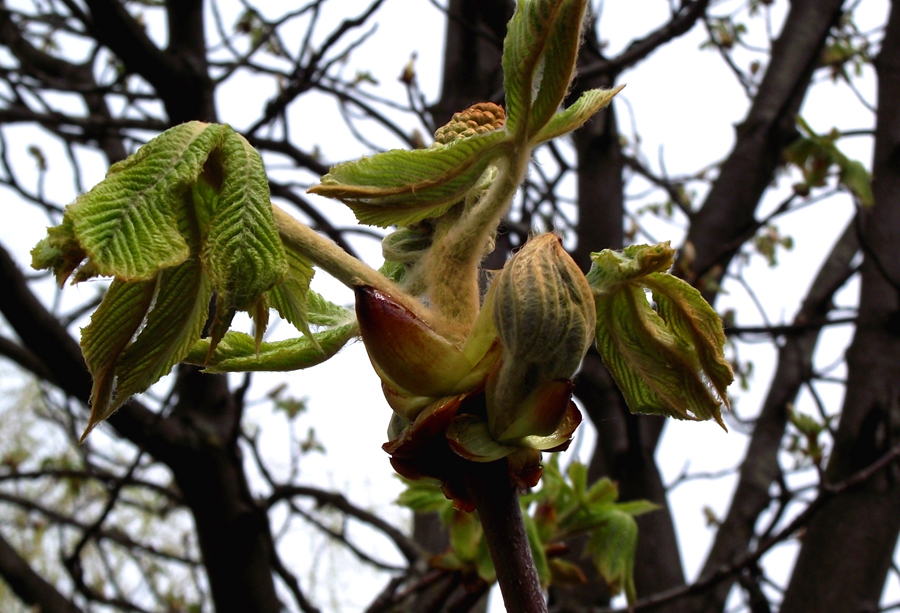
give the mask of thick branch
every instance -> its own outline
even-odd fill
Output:
[[[1,535],[0,537],[0,575],[22,601],[43,613],[80,613],[81,609],[76,606],[33,570],[29,565]]]
[[[708,577],[746,552],[755,536],[756,521],[771,502],[770,488],[780,471],[778,457],[787,422],[787,408],[795,399],[801,387],[813,374],[813,355],[822,328],[807,327],[799,334],[787,336],[779,351],[775,373],[740,469],[739,480],[726,517],[720,526],[700,575],[701,579]],[[831,309],[833,296],[844,284],[853,271],[852,262],[858,251],[858,241],[855,222],[851,222],[826,259],[793,322],[797,325],[824,318]],[[707,592],[683,605],[687,610],[719,613],[723,609],[733,581],[722,581]]]
[[[890,455],[900,440],[900,333],[900,262],[894,254],[900,239],[900,162],[900,108],[895,104],[900,94],[900,6],[893,4],[879,55],[875,63],[878,80],[878,99],[873,170],[874,206],[860,212],[860,241],[865,256],[861,269],[859,321],[847,358],[848,381],[844,404],[825,478],[828,483],[835,483]],[[782,613],[806,611],[833,612],[877,610],[900,530],[900,467],[895,463],[857,488],[847,490],[834,497],[809,525],[781,609]]]
[[[695,0],[688,3],[683,3],[669,21],[643,38],[634,40],[621,54],[611,59],[602,59],[587,65],[578,71],[580,78],[585,78],[603,75],[613,79],[624,70],[633,66],[650,55],[660,47],[689,31],[704,14],[709,4],[709,0]]]
[[[484,533],[507,611],[514,611],[518,613],[546,613],[547,608],[525,530],[516,488],[509,475],[508,463],[504,460],[483,464],[466,463],[465,485],[475,504]]]
[[[694,282],[717,266],[713,279],[718,282],[742,242],[739,238],[754,227],[754,214],[763,194],[770,185],[781,158],[782,149],[796,137],[795,119],[816,68],[828,33],[840,15],[843,0],[800,0],[793,2],[781,34],[773,45],[770,63],[747,117],[737,129],[737,142],[725,162],[703,206],[692,221],[687,238],[695,248],[696,257],[690,268],[680,271],[687,278]],[[708,289],[704,292],[708,299],[715,300],[715,290]]]

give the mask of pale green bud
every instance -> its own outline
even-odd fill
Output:
[[[491,433],[497,440],[503,440],[505,431],[513,424],[518,422],[517,435],[522,436],[522,419],[531,420],[523,411],[540,413],[526,398],[548,381],[566,381],[574,375],[594,337],[596,324],[596,314],[591,290],[582,272],[563,248],[559,237],[548,233],[532,239],[509,260],[497,279],[494,297],[494,320],[503,349],[502,365],[495,381],[489,382],[488,417]],[[567,400],[563,403],[555,403],[551,412],[559,418],[534,415],[535,431],[523,433],[529,435],[548,435],[555,429],[566,408]]]

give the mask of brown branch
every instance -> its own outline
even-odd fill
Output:
[[[93,525],[87,524],[29,499],[14,495],[7,492],[0,491],[0,501],[16,506],[24,510],[38,513],[42,515],[49,521],[55,524],[74,527],[83,532],[87,532],[93,529],[97,539],[108,540],[128,549],[135,549],[152,556],[192,566],[200,563],[187,557],[159,550],[151,546],[140,543],[132,539],[120,530],[116,529],[95,529]]]
[[[821,484],[819,495],[808,506],[789,523],[770,537],[760,542],[755,549],[740,557],[730,564],[720,567],[713,573],[689,585],[657,594],[640,600],[631,607],[625,608],[599,608],[585,607],[578,609],[577,613],[629,613],[648,610],[662,604],[679,601],[686,596],[701,593],[745,569],[752,567],[774,546],[786,540],[808,524],[824,505],[837,496],[864,484],[900,458],[900,444],[898,444],[875,462],[839,483],[831,485],[826,483]]]
[[[719,528],[700,575],[705,578],[744,553],[754,538],[757,519],[771,503],[770,486],[781,475],[778,457],[787,422],[786,407],[794,401],[803,383],[813,375],[813,356],[822,327],[806,326],[809,322],[824,321],[833,306],[832,298],[855,270],[852,264],[858,252],[858,241],[852,221],[824,261],[792,323],[804,327],[802,333],[787,336],[778,353],[778,359],[773,379],[759,415],[744,459],[740,467],[738,483],[726,516]],[[684,605],[691,610],[711,612],[722,610],[732,583],[724,581]]]
[[[474,502],[493,563],[497,579],[507,611],[514,611],[518,613],[547,613],[547,606],[540,584],[524,525],[516,487],[510,476],[508,462],[504,460],[481,464],[465,462],[463,479],[467,490]]]
[[[747,116],[737,131],[737,139],[702,207],[694,216],[687,238],[694,245],[696,257],[689,267],[680,270],[690,281],[700,279],[715,266],[719,266],[718,280],[743,242],[740,238],[746,237],[755,225],[754,215],[762,195],[769,187],[780,161],[782,149],[796,137],[795,119],[810,83],[828,34],[840,16],[843,0],[801,0],[793,3],[782,31],[772,48],[771,60]],[[704,295],[712,302],[716,294],[715,289],[707,288]]]
[[[309,486],[284,485],[275,487],[273,491],[264,503],[265,508],[270,508],[279,502],[298,496],[313,498],[318,504],[330,506],[382,532],[393,542],[400,552],[409,563],[414,563],[424,555],[420,546],[395,527],[378,516],[351,503],[340,493],[332,492]]]
[[[612,80],[624,70],[633,66],[650,55],[660,47],[689,31],[705,12],[709,4],[709,0],[695,0],[683,4],[667,23],[640,39],[635,40],[619,55],[611,59],[604,59],[588,64],[579,70],[579,77],[584,78],[600,76],[606,76]]]
[[[77,607],[35,571],[31,567],[1,535],[0,538],[0,575],[18,597],[25,603],[44,613],[81,613],[81,609]]]

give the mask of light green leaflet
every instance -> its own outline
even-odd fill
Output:
[[[82,330],[82,350],[93,379],[91,415],[85,437],[97,423],[106,419],[135,393],[142,392],[170,371],[173,366],[183,359],[200,335],[208,312],[208,305],[212,292],[208,279],[197,261],[190,261],[160,272],[154,281],[134,282],[114,280],[101,304],[92,316],[91,323]]]
[[[470,189],[476,185],[484,172],[508,140],[507,131],[500,129],[460,139],[450,144],[437,144],[430,148],[410,151],[393,150],[335,166],[322,179],[320,184],[310,189],[312,193],[341,200],[352,209],[361,223],[383,227],[394,225],[406,226],[428,218],[438,217],[463,198]]]
[[[720,319],[696,289],[680,279],[662,272],[670,267],[674,253],[667,243],[655,245],[636,245],[619,252],[609,250],[592,254],[593,266],[587,277],[594,292],[597,311],[597,347],[632,412],[664,415],[680,419],[700,420],[713,419],[724,428],[720,411],[722,405],[729,406],[725,388],[733,381],[732,371],[723,354],[725,338]],[[647,300],[645,290],[651,290],[656,309]]]
[[[106,179],[67,208],[65,217],[70,220],[78,241],[96,268],[97,275],[114,276],[126,280],[145,280],[153,278],[160,269],[181,263],[191,255],[191,247],[179,227],[180,212],[175,208],[182,200],[181,196],[196,181],[211,150],[217,146],[226,127],[192,122],[172,129],[150,141],[134,155],[110,168]]]
[[[607,104],[620,89],[587,91],[565,111],[558,112],[568,91],[580,42],[579,36],[586,8],[586,0],[521,0],[509,25],[504,44],[503,62],[507,121],[503,128],[463,138],[452,143],[413,151],[393,150],[336,166],[309,192],[341,200],[352,209],[361,223],[383,227],[410,225],[426,219],[440,218],[473,191],[486,170],[505,156],[527,156],[532,148],[541,143],[576,129]]]
[[[313,333],[313,335],[282,341],[256,343],[255,339],[249,335],[237,332],[228,332],[218,344],[213,352],[209,353],[210,340],[204,339],[198,342],[184,359],[186,362],[204,365],[207,372],[284,371],[303,369],[322,363],[334,355],[351,340],[358,336],[358,326],[354,321],[340,326]]]
[[[563,101],[573,74],[576,53],[580,44],[579,35],[586,6],[586,0],[532,0],[517,3],[517,10],[509,24],[504,46],[503,61],[504,78],[509,130],[528,139],[544,126]]]

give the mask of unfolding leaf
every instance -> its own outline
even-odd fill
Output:
[[[539,82],[529,116],[529,138],[533,137],[556,113],[568,92],[570,83],[574,75],[577,55],[581,40],[580,32],[584,21],[587,0],[567,0],[557,1],[539,0],[533,3],[541,13],[548,17],[552,15],[550,28],[547,37],[542,43],[543,50],[537,76]]]
[[[122,352],[130,342],[144,320],[155,295],[156,281],[130,282],[115,280],[110,286],[97,310],[92,314],[90,324],[82,330],[81,346],[85,361],[92,376],[91,409],[90,424],[96,424],[110,416],[114,400],[116,365]]]
[[[638,245],[620,252],[605,251],[591,255],[594,265],[587,276],[594,292],[597,311],[597,346],[607,367],[623,394],[632,412],[657,414],[692,420],[713,419],[722,426],[720,405],[728,406],[725,390],[733,378],[730,367],[723,357],[724,336],[720,319],[696,290],[681,280],[659,272],[670,266],[673,252],[667,243],[652,246]],[[645,289],[653,289],[658,311],[654,310],[646,298]]]
[[[609,89],[596,89],[585,92],[571,105],[563,111],[552,116],[545,126],[531,139],[534,144],[542,143],[566,134],[580,127],[600,110],[608,105],[616,94],[623,89],[624,85]]]
[[[618,594],[624,590],[629,604],[634,603],[636,596],[633,575],[635,552],[638,535],[637,525],[633,517],[626,513],[613,509],[608,514],[604,523],[591,534],[584,552],[591,557],[598,571],[604,578],[614,594]]]
[[[113,411],[131,396],[144,391],[169,372],[174,365],[181,361],[201,335],[203,328],[208,316],[208,306],[212,291],[208,279],[197,261],[190,261],[160,273],[156,301],[148,314],[144,325],[137,337],[124,351],[117,364],[117,396]]]
[[[524,137],[528,138],[541,129],[558,107],[565,95],[574,70],[574,55],[580,42],[580,33],[586,0],[525,0],[517,3],[516,11],[508,25],[502,60],[509,130],[516,135],[525,127]]]
[[[508,140],[505,130],[500,129],[464,138],[445,145],[438,144],[428,149],[407,150],[393,150],[335,166],[322,179],[320,184],[310,189],[312,193],[341,200],[352,209],[361,223],[383,227],[394,225],[410,225],[424,219],[440,216],[464,197],[468,190],[474,186]]]
[[[404,506],[418,513],[427,513],[444,511],[453,504],[445,497],[440,488],[421,481],[413,481],[402,479],[406,485],[406,489],[399,495],[396,501],[398,505]]]
[[[477,559],[478,547],[484,535],[479,519],[475,514],[458,511],[453,514],[449,527],[449,538],[451,547],[458,558],[465,562],[473,562]]]
[[[200,335],[207,316],[207,306],[212,291],[197,261],[188,261],[178,266],[161,271],[156,281],[130,282],[115,280],[82,335],[82,350],[94,380],[89,423],[84,435],[112,414],[133,395],[144,391],[170,371],[173,365],[180,361]]]
[[[39,242],[31,251],[32,259],[32,268],[38,270],[51,269],[58,284],[61,288],[69,277],[82,263],[87,258],[87,254],[78,242],[71,219],[64,215],[62,223],[58,226],[48,228],[46,237]]]
[[[276,309],[279,315],[305,334],[310,335],[308,313],[309,285],[314,273],[313,269],[309,262],[293,250],[286,248],[287,271],[283,278],[272,287],[266,294],[269,304]]]
[[[704,373],[697,370],[696,351],[670,331],[664,320],[649,306],[642,287],[624,283],[619,291],[597,302],[598,313],[597,346],[606,365],[624,396],[631,412],[670,416],[678,419],[699,420],[712,418],[721,424],[720,401],[707,384]]]
[[[872,177],[866,168],[858,160],[845,159],[841,160],[839,177],[841,182],[850,189],[853,194],[857,197],[861,205],[868,207],[873,205],[874,201],[874,197],[872,191]]]
[[[227,332],[209,357],[209,339],[203,339],[194,345],[184,361],[205,366],[207,372],[287,371],[303,369],[323,362],[335,355],[341,348],[358,335],[358,326],[355,322],[313,333],[314,341],[308,336],[282,341],[261,343],[257,352],[255,340],[252,336],[237,332]]]
[[[225,130],[217,159],[221,164],[222,182],[205,237],[201,257],[217,295],[216,311],[210,334],[214,346],[227,329],[236,310],[247,310],[288,271],[288,262],[275,225],[269,195],[268,181],[263,163],[258,153],[244,138],[230,129]]]
[[[135,154],[111,167],[105,180],[77,200],[66,212],[78,241],[100,275],[113,276],[126,280],[146,280],[152,278],[160,269],[181,263],[191,255],[191,248],[179,228],[184,213],[176,208],[180,194],[189,189],[200,173],[210,152],[218,145],[223,127],[191,121],[168,130],[145,145]]]
[[[309,291],[307,297],[307,305],[308,317],[310,324],[321,326],[335,326],[342,325],[355,319],[354,311],[344,307],[333,303],[325,299],[319,294],[313,291]]]
[[[653,298],[657,305],[657,311],[672,332],[695,351],[697,359],[695,368],[705,376],[716,391],[722,403],[727,405],[726,389],[733,380],[733,373],[729,363],[724,357],[722,350],[726,341],[721,320],[718,315],[703,298],[699,291],[684,281],[674,276],[661,274],[651,274],[644,279],[644,283],[653,293]]]

